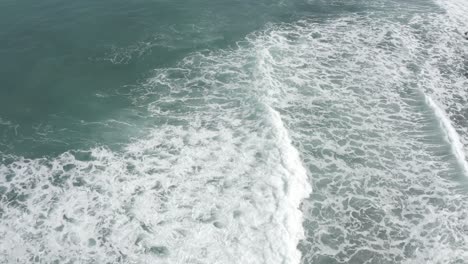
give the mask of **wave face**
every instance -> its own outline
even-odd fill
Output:
[[[128,124],[135,138],[115,149],[102,144],[95,147],[68,150],[59,155],[30,158],[7,152],[0,152],[0,263],[285,263],[464,263],[468,257],[468,114],[467,43],[460,34],[465,21],[456,16],[467,6],[460,2],[445,3],[386,1],[364,2],[311,1],[294,3],[299,9],[291,21],[270,23],[229,47],[189,53],[171,66],[155,68],[145,81],[128,89],[125,95],[145,121]],[[119,64],[131,64],[134,57],[149,56],[153,43],[113,50],[109,60]],[[307,9],[326,8],[338,11],[328,16],[307,15]],[[18,126],[5,118],[0,123],[14,133]],[[120,124],[132,121],[115,118],[112,122]]]

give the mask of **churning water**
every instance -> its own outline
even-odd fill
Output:
[[[271,264],[324,263],[468,263],[468,41],[462,37],[468,29],[468,1],[331,0],[249,1],[244,0],[200,1],[74,1],[15,2],[8,0],[0,3],[0,55],[0,263],[260,263]]]

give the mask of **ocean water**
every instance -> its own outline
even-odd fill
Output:
[[[0,0],[0,263],[146,263],[241,264],[434,263],[468,264],[468,42],[462,35],[468,28],[468,3],[464,0],[326,0],[220,0],[182,1],[176,0],[22,1]]]

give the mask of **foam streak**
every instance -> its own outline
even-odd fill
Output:
[[[467,176],[468,174],[468,162],[466,161],[466,157],[463,149],[463,145],[461,142],[460,137],[451,123],[450,119],[446,116],[444,112],[430,97],[426,95],[426,101],[428,105],[432,108],[436,116],[440,120],[440,125],[447,137],[448,142],[451,144],[452,150],[460,165],[464,171]]]
[[[300,263],[301,255],[297,248],[298,241],[304,238],[304,231],[302,225],[303,219],[302,212],[298,209],[303,199],[307,198],[311,192],[311,187],[309,183],[306,170],[302,163],[298,150],[293,146],[288,132],[278,112],[269,106],[267,108],[271,115],[272,124],[277,132],[277,142],[282,154],[281,158],[283,165],[288,172],[289,178],[285,179],[288,187],[285,194],[287,197],[289,205],[287,214],[288,218],[286,223],[289,234],[288,252],[292,263]]]

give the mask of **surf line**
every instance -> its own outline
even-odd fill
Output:
[[[460,137],[456,130],[453,126],[449,118],[445,114],[445,113],[432,99],[432,98],[425,94],[427,104],[432,108],[436,116],[439,120],[440,125],[442,129],[446,135],[447,139],[451,146],[453,153],[460,165],[464,171],[465,175],[468,176],[468,163],[464,151],[464,147],[461,142]]]
[[[289,234],[288,245],[288,253],[289,263],[293,264],[300,263],[301,254],[297,248],[299,241],[304,238],[303,221],[303,214],[299,209],[301,202],[309,196],[311,192],[311,186],[308,181],[307,171],[303,164],[298,150],[293,145],[287,129],[282,120],[280,113],[267,104],[266,106],[268,112],[269,112],[272,124],[276,132],[277,141],[281,154],[282,165],[287,172],[287,177],[288,187],[285,194],[287,198],[287,229]]]

